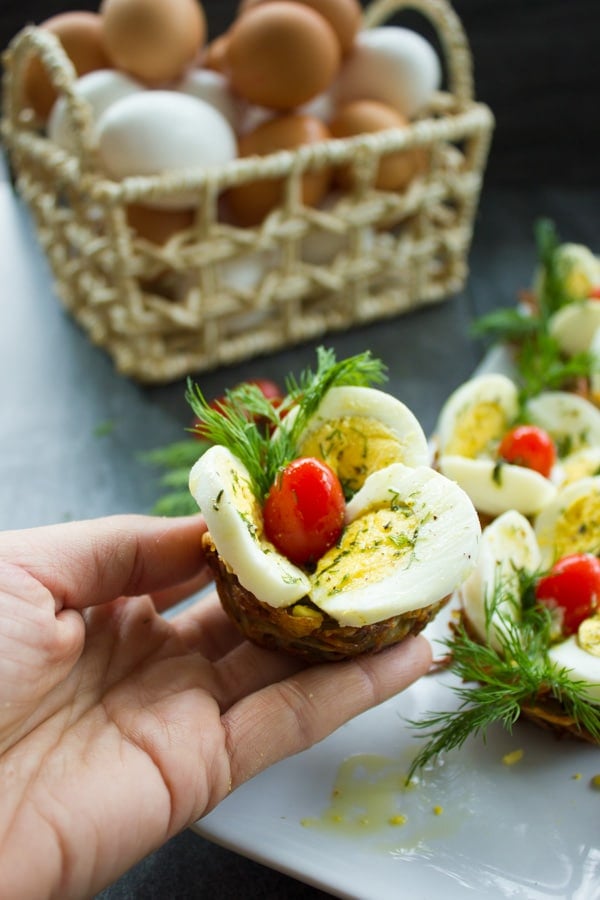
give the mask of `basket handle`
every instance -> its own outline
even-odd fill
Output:
[[[27,26],[14,38],[6,52],[6,61],[5,72],[11,71],[10,78],[5,78],[4,109],[7,117],[15,129],[19,128],[22,108],[22,88],[25,70],[32,52],[39,56],[58,95],[64,97],[73,128],[76,153],[84,168],[92,166],[94,152],[92,148],[92,116],[89,104],[74,91],[73,86],[78,77],[73,64],[56,36],[49,31],[33,26]]]
[[[460,20],[451,5],[445,0],[374,0],[364,11],[363,20],[364,28],[373,28],[382,24],[395,13],[404,9],[414,9],[430,21],[436,30],[445,55],[450,89],[462,108],[468,105],[474,100],[474,91],[472,57],[468,41]]]

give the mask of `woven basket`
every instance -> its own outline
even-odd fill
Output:
[[[398,314],[459,292],[466,280],[467,257],[494,120],[487,106],[474,102],[471,55],[461,23],[445,0],[378,0],[365,11],[364,28],[373,27],[408,6],[433,23],[445,58],[448,89],[438,93],[424,114],[409,127],[316,144],[263,157],[239,159],[215,169],[149,177],[130,177],[118,183],[105,177],[96,163],[89,106],[72,91],[76,73],[57,39],[44,29],[29,27],[19,33],[5,52],[2,134],[18,190],[30,208],[62,302],[93,341],[107,350],[119,372],[145,383],[165,383],[189,374],[233,363],[338,330]],[[32,49],[39,53],[58,91],[64,94],[78,144],[73,154],[63,151],[42,134],[21,102],[22,71]],[[182,188],[198,198],[193,226],[175,234],[163,247],[143,239],[127,225],[127,204],[145,204]],[[221,219],[219,198],[227,187],[265,177],[284,179],[283,202],[257,228],[237,227]],[[353,187],[324,209],[308,208],[301,203],[302,173],[350,163],[354,173]],[[378,191],[372,186],[381,158],[397,150],[423,147],[428,161],[426,169],[402,192]],[[337,252],[324,262],[307,261],[303,251],[311,237],[333,237]],[[268,264],[256,280],[231,277],[237,266],[247,273],[258,259]]]

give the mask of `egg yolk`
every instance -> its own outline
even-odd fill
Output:
[[[406,504],[393,498],[387,503],[373,507],[347,527],[340,542],[320,559],[313,580],[314,588],[325,588],[330,595],[339,591],[380,582],[382,570],[390,566],[397,568],[403,561],[406,568],[410,563],[418,535],[419,522],[413,510]]]
[[[577,641],[580,647],[585,651],[596,657],[600,657],[600,613],[583,620],[578,630]]]
[[[453,432],[447,444],[444,448],[444,453],[450,455],[457,455],[469,458],[474,458],[490,450],[490,445],[499,440],[508,427],[506,414],[498,404],[491,401],[486,401],[465,408],[458,414]]]
[[[569,554],[588,552],[595,552],[600,545],[600,511],[598,495],[589,495],[580,497],[563,510],[557,520],[551,538],[555,559],[560,559]],[[541,535],[540,544],[547,543]]]
[[[309,434],[300,449],[301,455],[319,458],[328,464],[336,473],[342,484],[346,497],[351,496],[358,491],[370,473],[397,462],[402,462],[404,457],[403,445],[395,434],[378,420],[366,417],[349,416],[334,420],[328,420]]]

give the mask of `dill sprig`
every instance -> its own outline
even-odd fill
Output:
[[[188,482],[191,467],[210,445],[206,442],[194,437],[190,437],[141,453],[138,457],[142,463],[162,470],[158,484],[164,491],[149,511],[154,515],[171,516],[189,515],[198,512],[197,504],[189,491]]]
[[[264,499],[280,470],[296,456],[298,439],[327,392],[334,386],[351,385],[367,386],[385,381],[385,368],[382,361],[372,358],[370,350],[338,362],[333,350],[320,347],[317,351],[317,370],[306,369],[297,380],[291,375],[286,381],[287,395],[279,406],[275,407],[262,393],[256,385],[244,383],[226,392],[223,403],[216,408],[208,403],[197,384],[188,381],[186,398],[198,420],[198,428],[210,443],[224,445],[242,461],[248,470],[254,490],[259,500]],[[293,410],[293,414],[286,423],[287,414]]]
[[[565,291],[559,263],[560,242],[555,226],[549,219],[539,219],[535,225],[535,234],[539,267],[538,283],[533,305],[495,310],[475,320],[470,331],[474,336],[495,343],[505,343],[511,348],[520,392],[520,402],[522,410],[528,400],[544,390],[554,390],[567,388],[579,378],[589,378],[594,362],[592,354],[584,352],[565,358],[556,339],[550,334],[549,323],[554,313],[570,301]]]
[[[470,736],[481,735],[485,742],[489,726],[499,723],[510,732],[524,707],[535,707],[538,701],[554,699],[581,729],[600,742],[600,707],[590,701],[586,682],[570,678],[567,669],[556,664],[548,655],[552,632],[552,616],[547,607],[527,601],[523,606],[520,621],[502,614],[497,605],[502,592],[500,586],[496,586],[492,600],[486,609],[487,622],[491,622],[491,609],[496,609],[498,650],[474,640],[462,625],[455,626],[452,636],[444,642],[450,661],[449,668],[462,682],[452,689],[461,701],[455,710],[432,713],[410,724],[424,734],[427,740],[411,764],[408,779],[441,753],[460,748]],[[533,576],[529,576],[521,582],[530,584]]]

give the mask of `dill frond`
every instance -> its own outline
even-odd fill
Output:
[[[541,698],[553,698],[581,729],[600,742],[600,706],[590,700],[587,682],[572,679],[565,668],[552,661],[548,655],[552,632],[552,615],[546,606],[527,603],[523,605],[519,621],[503,615],[497,606],[502,587],[497,585],[489,608],[496,608],[497,622],[496,634],[500,647],[496,650],[488,644],[482,644],[470,637],[463,625],[456,626],[452,635],[444,644],[450,661],[449,670],[461,680],[452,690],[461,702],[456,709],[432,713],[409,724],[426,737],[426,743],[413,760],[408,775],[408,779],[439,755],[461,747],[469,737],[480,735],[485,742],[488,729],[498,723],[510,732],[520,716],[523,707],[534,707]],[[528,593],[533,578],[532,573],[523,573],[522,585]]]
[[[297,381],[292,375],[286,379],[287,395],[279,406],[275,407],[254,384],[242,384],[226,392],[224,402],[216,408],[210,405],[197,385],[188,379],[186,398],[198,420],[201,431],[211,443],[224,445],[242,461],[248,470],[256,496],[262,501],[268,492],[279,471],[296,457],[299,436],[329,390],[334,386],[351,385],[369,386],[385,380],[384,363],[373,358],[369,351],[337,362],[334,350],[318,347],[317,352],[317,367],[315,373],[307,368]],[[295,410],[291,425],[284,419],[291,409]]]

